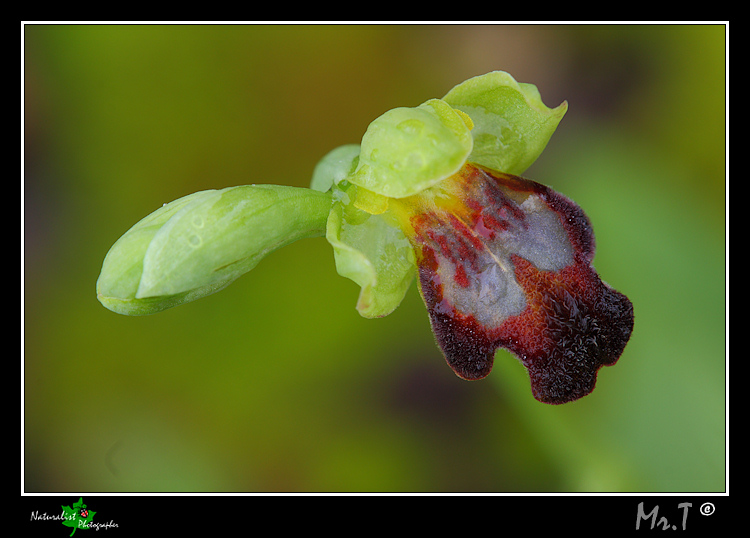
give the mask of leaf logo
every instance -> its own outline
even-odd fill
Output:
[[[96,512],[89,510],[86,504],[84,504],[82,498],[79,498],[79,500],[71,506],[62,506],[63,514],[64,518],[62,524],[67,527],[73,527],[70,536],[74,535],[76,530],[80,528],[85,530],[90,528],[94,516]]]

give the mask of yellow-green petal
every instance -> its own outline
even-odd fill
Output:
[[[357,208],[350,198],[355,193],[339,191],[330,213],[327,224],[326,238],[333,248],[337,272],[358,284],[361,289],[356,307],[362,317],[373,318],[386,316],[399,306],[416,274],[416,263],[412,247],[401,229],[392,222],[392,217],[386,213],[375,215]],[[350,186],[349,191],[357,190],[357,186]]]
[[[507,72],[495,71],[468,80],[457,85],[444,96],[443,100],[453,107],[469,115],[474,125],[472,132],[474,146],[468,161],[496,170],[517,175],[523,173],[540,155],[567,110],[567,101],[552,110],[543,103],[538,88],[534,84],[519,83]]]
[[[383,196],[398,198],[410,196],[438,183],[458,171],[472,151],[471,120],[440,99],[432,99],[415,108],[400,107],[388,111],[372,122],[363,136],[357,169],[348,179],[353,183]]]

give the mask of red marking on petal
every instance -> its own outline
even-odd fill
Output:
[[[465,269],[462,265],[458,265],[454,276],[456,283],[460,286],[464,288],[468,288],[470,284]]]
[[[466,241],[461,241],[463,245],[467,246],[467,245],[466,240],[475,250],[480,250],[484,248],[484,243],[481,238],[476,235],[473,231],[473,227],[469,228],[464,222],[460,220],[454,215],[450,214],[449,216],[450,220],[450,224],[456,232],[457,231]]]
[[[580,398],[593,390],[599,368],[616,363],[633,329],[633,309],[629,299],[602,282],[590,263],[594,254],[594,236],[588,218],[576,204],[545,186],[522,178],[466,165],[459,173],[444,182],[439,195],[428,200],[413,198],[410,238],[417,254],[421,290],[436,338],[449,364],[461,378],[480,379],[490,373],[496,350],[502,346],[514,353],[528,370],[534,397],[546,403],[562,403]]]

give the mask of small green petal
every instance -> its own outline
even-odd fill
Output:
[[[413,250],[402,230],[391,222],[391,216],[386,213],[374,215],[357,208],[351,200],[357,187],[352,185],[346,192],[340,190],[338,198],[334,203],[328,219],[326,237],[333,248],[337,272],[341,275],[352,280],[361,287],[357,308],[361,316],[369,318],[382,317],[388,315],[400,305],[416,273],[416,264]]]
[[[538,89],[532,84],[518,83],[510,74],[500,71],[496,71],[472,78],[458,85],[448,92],[443,99],[451,106],[468,114],[474,123],[472,134],[474,139],[473,150],[468,160],[495,170],[518,175],[524,172],[540,155],[567,110],[567,101],[552,110],[542,102]]]
[[[386,112],[370,124],[362,140],[359,162],[355,173],[347,179],[353,183],[381,195],[394,198],[401,198],[415,194],[438,183],[458,171],[472,150],[471,121],[440,99],[432,99],[415,108],[399,107]]]
[[[315,190],[322,192],[326,192],[330,190],[331,186],[339,183],[354,171],[356,167],[360,150],[359,144],[348,144],[337,147],[328,153],[319,161],[314,170],[310,187]]]
[[[324,235],[326,221],[331,205],[331,195],[307,189],[268,185],[257,185],[198,192],[167,204],[136,224],[115,243],[105,258],[97,285],[97,296],[104,306],[118,313],[130,315],[150,314],[217,292],[254,267],[267,254],[298,239]]]

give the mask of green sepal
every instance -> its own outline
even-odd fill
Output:
[[[333,248],[337,272],[358,284],[361,288],[356,308],[363,317],[373,318],[387,316],[400,305],[416,273],[416,262],[412,247],[401,229],[392,221],[393,217],[388,212],[374,215],[355,207],[354,201],[358,187],[354,185],[348,185],[341,189],[334,187],[334,201],[327,223],[326,238]]]
[[[317,164],[314,169],[311,181],[310,188],[322,192],[326,192],[330,190],[333,184],[338,184],[353,172],[357,164],[360,151],[360,144],[348,144],[337,147],[326,154]]]
[[[495,71],[462,82],[449,91],[442,99],[449,105],[469,115],[474,125],[472,132],[474,146],[468,161],[496,170],[516,175],[522,174],[540,155],[567,110],[567,101],[552,110],[543,103],[538,88],[534,84],[519,83],[507,72]]]
[[[459,170],[472,150],[472,141],[470,120],[440,99],[432,99],[414,108],[399,107],[388,111],[372,122],[363,136],[357,169],[348,179],[353,183],[380,195],[395,198],[401,198],[413,195],[440,182]]]
[[[301,188],[270,185],[252,185],[197,192],[165,205],[136,224],[114,244],[105,258],[97,284],[97,297],[104,306],[115,312],[130,315],[152,314],[217,292],[254,267],[267,254],[298,239],[323,235],[332,199],[330,194]]]

